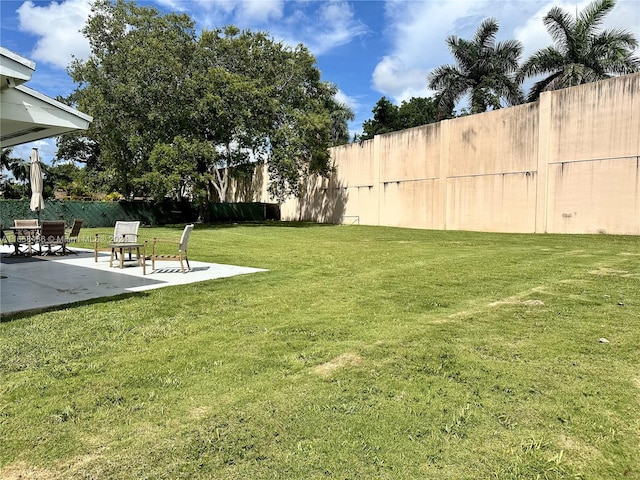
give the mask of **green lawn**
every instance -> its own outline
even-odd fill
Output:
[[[0,324],[0,478],[191,479],[428,479],[639,479],[640,473],[640,241],[639,237],[520,235],[273,223],[262,225],[196,227],[190,243],[190,256],[196,260],[266,268],[267,272],[168,288],[12,319]],[[144,236],[179,236],[181,229],[161,228],[141,231]],[[84,229],[83,236],[103,231]]]

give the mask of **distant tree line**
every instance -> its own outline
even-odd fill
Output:
[[[555,45],[540,49],[520,65],[523,44],[516,40],[496,42],[496,36],[499,28],[497,20],[490,18],[482,22],[471,41],[450,35],[445,41],[456,63],[437,67],[428,75],[428,87],[436,92],[435,98],[413,98],[397,107],[384,97],[378,101],[373,110],[374,118],[363,122],[363,133],[356,140],[371,139],[374,135],[435,122],[462,114],[477,113],[538,100],[541,92],[560,89],[640,71],[640,59],[632,55],[639,42],[630,31],[615,29],[601,31],[599,28],[605,15],[615,7],[615,0],[595,0],[576,17],[558,7],[552,8],[542,20]],[[526,78],[543,77],[534,83],[528,95],[523,94],[522,84]],[[454,109],[464,97],[469,97],[469,105],[458,115]],[[409,113],[418,105],[422,108],[420,116]]]
[[[43,194],[45,198],[52,198],[56,191],[64,191],[70,198],[81,197],[85,198],[95,197],[97,192],[103,192],[101,180],[95,171],[80,167],[72,163],[60,163],[53,165],[42,164],[43,180]],[[29,174],[30,162],[14,156],[13,148],[3,148],[0,166],[0,198],[9,199],[23,199],[30,197]],[[110,198],[118,198],[119,194],[113,193]]]

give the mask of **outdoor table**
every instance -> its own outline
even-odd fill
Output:
[[[15,253],[11,254],[16,256],[21,254],[31,256],[33,255],[33,250],[32,246],[35,242],[38,237],[41,230],[41,226],[23,226],[17,227],[13,227],[7,227],[7,230],[13,231],[14,237],[14,252]],[[18,242],[18,236],[25,236],[27,240],[27,250],[24,252],[20,251],[20,242]]]
[[[110,267],[114,266],[113,265],[113,260],[117,251],[120,255],[119,260],[119,267],[121,270],[124,266],[124,252],[128,250],[131,259],[131,253],[134,248],[136,251],[136,259],[139,267],[141,264],[140,248],[144,246],[142,243],[122,242],[124,243],[112,243],[107,246],[111,249],[110,263]]]

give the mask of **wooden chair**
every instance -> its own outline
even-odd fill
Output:
[[[179,261],[181,267],[182,273],[186,273],[184,266],[185,262],[188,270],[191,270],[188,259],[187,248],[190,235],[195,225],[191,224],[190,225],[186,225],[182,233],[180,241],[169,240],[156,238],[153,239],[150,254],[147,250],[147,241],[145,244],[143,258],[143,275],[146,275],[146,261],[151,260],[152,271],[155,271],[155,261]],[[166,244],[177,245],[177,253],[161,253],[160,244]]]
[[[67,251],[66,246],[65,228],[66,226],[64,221],[43,221],[39,238],[40,248],[40,253],[43,255],[49,255],[58,253],[62,255],[66,254]],[[47,247],[47,251],[43,253],[42,251],[43,247]],[[57,246],[57,251],[52,249]]]
[[[114,227],[114,231],[113,235],[107,239],[107,244],[120,243],[136,243],[138,240],[138,231],[140,223],[139,221],[117,221]],[[98,251],[107,251],[111,252],[112,249],[106,245],[101,245],[99,235],[96,234],[94,242],[94,261],[98,262]],[[131,251],[128,252],[131,259]]]

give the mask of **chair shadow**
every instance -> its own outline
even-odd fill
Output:
[[[156,273],[183,273],[180,267],[160,267],[162,268],[157,268],[146,274],[148,275]],[[209,266],[200,266],[198,267],[193,267],[185,272],[186,275],[191,272],[204,271],[211,269]]]

